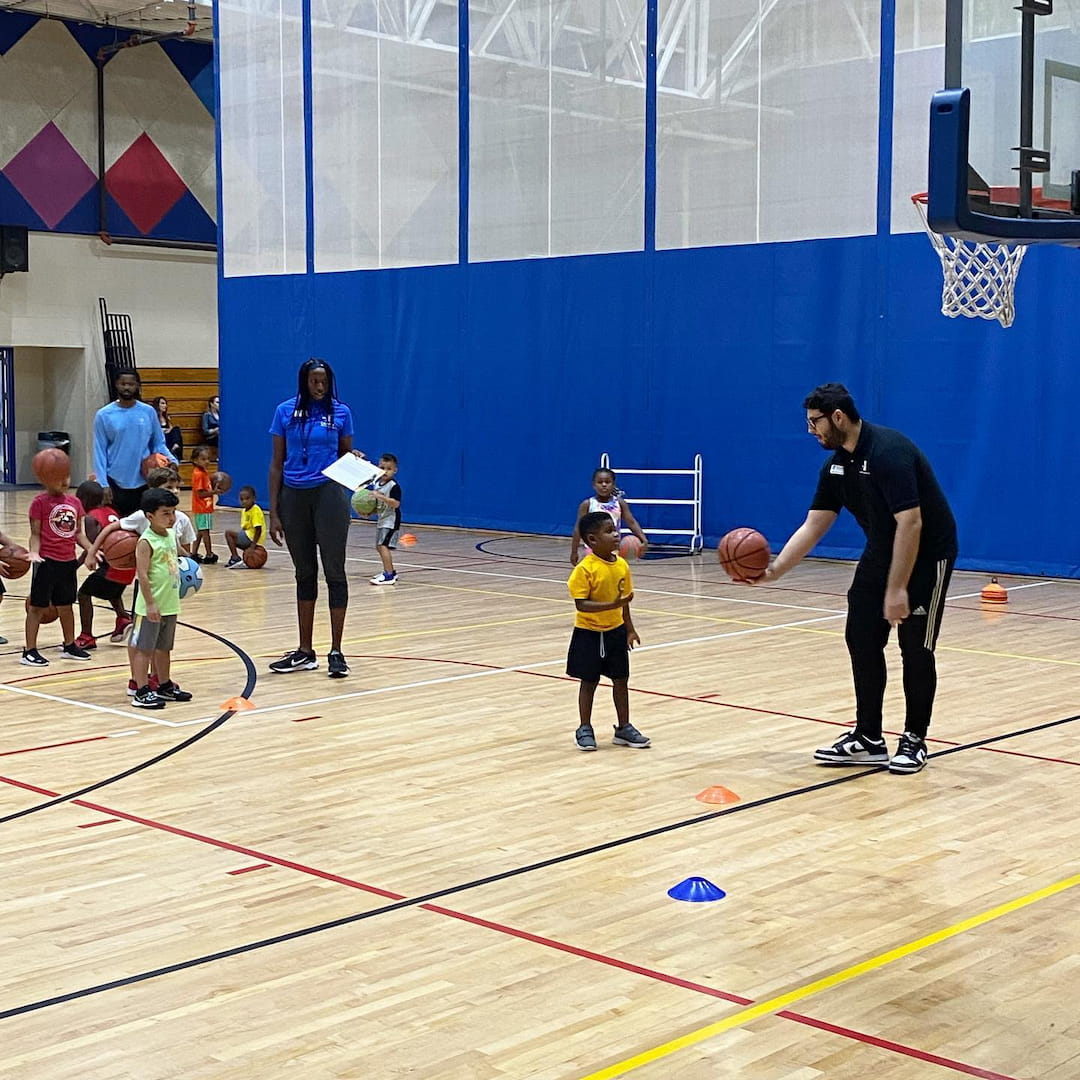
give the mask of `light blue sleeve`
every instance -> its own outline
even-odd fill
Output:
[[[98,483],[104,487],[108,485],[106,447],[107,433],[103,410],[99,410],[95,415],[94,424],[93,457],[93,467]]]

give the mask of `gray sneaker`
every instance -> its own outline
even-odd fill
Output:
[[[592,727],[588,725],[582,725],[577,728],[575,734],[575,742],[578,749],[582,751],[597,751],[597,745]]]
[[[638,748],[646,748],[650,746],[650,739],[642,734],[632,724],[628,723],[620,727],[615,727],[612,741],[614,745],[623,745]]]

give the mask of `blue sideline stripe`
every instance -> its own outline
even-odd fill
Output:
[[[212,29],[213,39],[212,61],[213,67],[215,121],[214,126],[215,144],[216,208],[217,243],[218,247],[217,274],[219,285],[224,275],[224,262],[225,250],[223,226],[223,189],[221,120],[222,116],[219,17],[219,0],[212,0],[213,25]]]
[[[302,10],[302,56],[304,132],[306,207],[306,274],[313,274],[315,270],[314,188],[313,137],[313,118],[312,37],[311,26],[312,21],[311,0],[301,0]]]
[[[879,94],[877,208],[877,235],[890,235],[891,223],[895,61],[896,12],[894,0],[881,0]]]
[[[458,183],[459,187],[458,209],[459,213],[458,238],[459,249],[458,260],[460,266],[469,262],[469,185],[470,129],[470,75],[469,8],[467,0],[460,0],[458,7],[458,48],[459,68],[458,73],[459,91],[458,95],[459,109]]]
[[[655,251],[656,217],[656,152],[658,0],[646,0],[646,79],[644,189],[644,251]]]

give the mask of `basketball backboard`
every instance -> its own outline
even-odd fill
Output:
[[[931,102],[928,219],[935,232],[981,241],[1080,244],[1080,0],[947,0],[944,87]]]

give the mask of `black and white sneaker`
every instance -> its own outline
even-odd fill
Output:
[[[43,657],[37,649],[27,649],[23,648],[22,654],[20,662],[25,665],[34,666],[48,666],[50,661]]]
[[[327,656],[328,676],[334,679],[345,678],[351,673],[347,662],[343,654],[337,650],[332,650]]]
[[[131,700],[132,705],[139,708],[156,710],[166,707],[166,700],[148,686],[143,686],[134,695]]]
[[[295,650],[269,665],[269,669],[275,673],[287,673],[305,670],[315,670],[319,667],[315,652],[307,652],[300,650]]]
[[[638,748],[646,748],[650,746],[650,739],[644,735],[630,723],[614,728],[614,733],[612,741],[614,745],[623,745]]]
[[[575,736],[575,743],[578,749],[582,751],[597,751],[597,745],[594,733],[592,726],[587,725],[581,725],[576,729]]]
[[[81,661],[88,661],[92,659],[90,653],[73,643],[62,646],[60,655],[62,659]]]
[[[187,702],[193,700],[193,693],[183,690],[174,682],[170,680],[160,684],[154,692],[162,699],[167,702]]]
[[[884,764],[889,762],[889,756],[884,739],[874,741],[852,730],[830,746],[818,748],[813,755],[815,761],[825,764],[847,765]]]
[[[897,750],[889,762],[889,771],[894,773],[911,774],[922,770],[927,762],[927,750],[924,740],[920,737],[910,732],[905,731],[900,738]]]

